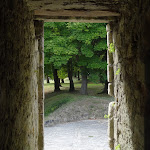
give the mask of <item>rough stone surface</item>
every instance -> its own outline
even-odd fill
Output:
[[[22,0],[9,1],[7,0],[2,0],[0,3],[0,65],[0,126],[0,150],[38,150],[38,93],[37,76],[36,72],[37,68],[37,53],[35,49],[35,34],[34,29],[33,16],[26,6],[26,3]]]
[[[114,20],[117,18],[116,17],[120,16],[119,12],[120,4],[121,6],[121,1],[117,0],[107,0],[98,0],[100,1],[94,0],[70,0],[56,0],[58,1],[53,0],[49,1],[50,0],[40,0],[36,1],[30,0],[28,2],[29,7],[34,10],[35,19],[39,20],[43,20],[51,22],[51,21],[55,22],[56,21],[64,21],[69,22],[67,21],[77,22],[81,21],[93,22],[101,22],[99,23],[109,22],[110,20]]]
[[[47,127],[44,129],[45,137],[45,150],[110,150],[108,146],[107,126],[107,120],[101,119],[103,120],[88,120],[76,122],[67,123],[54,126],[55,127]]]
[[[27,0],[2,0],[0,4],[0,48],[1,46],[0,55],[0,116],[0,148],[4,150],[38,150],[38,125],[39,121],[38,106],[38,89],[37,76],[38,65],[37,61],[38,57],[38,53],[35,48],[35,37],[33,20],[33,16],[26,6]],[[120,144],[123,150],[144,150],[144,112],[146,117],[145,122],[150,117],[146,114],[150,111],[145,111],[145,103],[148,110],[149,106],[149,99],[146,100],[147,91],[150,91],[149,74],[149,52],[150,48],[149,39],[150,32],[149,25],[150,19],[149,12],[150,0],[122,0],[123,6],[118,8],[121,15],[112,25],[112,39],[110,38],[113,42],[115,46],[115,51],[113,55],[114,83],[114,93],[116,104],[114,108],[114,146]],[[113,6],[119,1],[115,1],[112,6],[110,1],[94,1],[89,0],[89,1],[66,0],[59,3],[62,8],[67,9],[80,11],[83,5],[88,12],[91,9],[96,11],[96,9],[105,10],[112,10]],[[47,3],[49,0],[39,1],[32,0],[30,4],[31,8],[29,9],[38,9],[43,6],[47,9],[51,8],[51,2]],[[53,0],[53,10],[57,11],[59,7],[58,2]],[[145,84],[145,71],[147,72],[146,77],[147,87]],[[116,74],[117,69],[120,69],[120,73]],[[96,19],[104,20],[105,18],[98,18]],[[83,18],[89,21],[90,18]],[[107,17],[107,20],[112,19],[112,18]],[[147,126],[146,131],[150,128]],[[61,18],[59,15],[57,19]],[[69,17],[65,19],[70,19]]]
[[[109,142],[109,146],[111,149],[112,150],[114,149],[114,110],[115,102],[111,102],[109,105],[109,109],[108,114],[109,118],[108,119],[108,130]]]
[[[44,110],[44,84],[43,86],[44,82],[44,22],[42,21],[34,21],[35,31],[35,35],[36,49],[38,52],[37,60],[38,68],[37,72],[38,76],[38,102],[39,118],[39,126],[38,143],[38,150],[43,150],[44,144],[43,146],[44,140],[44,130],[43,132],[44,128],[43,124],[44,112],[43,114]]]
[[[145,100],[146,96],[145,75],[145,67],[144,60],[147,48],[144,45],[144,40],[146,35],[143,34],[144,27],[146,17],[145,16],[148,11],[150,2],[149,0],[136,2],[135,0],[130,1],[122,8],[122,12],[121,17],[119,21],[111,25],[113,30],[112,38],[115,46],[115,52],[113,53],[114,83],[114,94],[116,103],[114,107],[114,124],[112,127],[114,126],[114,147],[119,144],[121,145],[121,149],[126,150],[144,150],[144,122]],[[117,73],[117,71],[119,68],[121,72]],[[147,29],[148,34],[150,29]]]

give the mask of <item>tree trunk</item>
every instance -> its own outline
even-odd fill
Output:
[[[67,67],[68,67],[68,76],[70,83],[70,87],[69,91],[72,92],[75,90],[74,85],[74,83],[72,78],[73,74],[72,64],[72,60],[69,60]]]
[[[103,91],[97,94],[103,94],[104,93],[108,94],[108,81],[106,79],[105,84]]]
[[[87,74],[86,73],[82,73],[82,83],[80,91],[81,94],[86,95],[87,95]]]
[[[47,83],[50,83],[49,78],[47,75]]]
[[[64,83],[64,79],[61,79],[61,83]]]
[[[106,79],[104,88],[103,90],[103,93],[108,93],[108,81]]]
[[[54,92],[56,92],[60,91],[60,87],[59,89],[60,83],[58,82],[60,82],[58,77],[57,70],[58,69],[53,69],[54,83],[55,87]]]
[[[78,70],[78,80],[80,80],[80,72]]]
[[[74,74],[75,79],[77,76],[76,71]]]
[[[60,82],[60,78],[58,78],[59,86],[60,87],[62,87]]]

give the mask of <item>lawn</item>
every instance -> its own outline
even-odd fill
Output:
[[[79,81],[76,79],[74,79],[75,91],[73,92],[69,92],[69,83],[68,79],[65,79],[65,83],[61,83],[62,87],[60,87],[61,91],[59,92],[54,92],[54,83],[51,79],[50,83],[44,83],[45,98],[44,105],[44,111],[45,117],[49,115],[50,113],[54,112],[54,111],[67,103],[71,103],[72,101],[76,101],[89,98],[89,96],[92,100],[93,96],[95,98],[105,99],[107,101],[113,101],[113,98],[109,96],[106,94],[97,94],[103,90],[104,85],[100,83],[98,84],[92,83],[88,83],[88,95],[81,95],[79,91],[80,91],[81,83],[81,81]]]

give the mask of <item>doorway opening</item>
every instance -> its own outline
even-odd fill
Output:
[[[95,23],[63,22],[47,22],[44,26],[44,44],[45,62],[44,60],[45,78],[44,84],[45,92],[45,111],[45,148],[46,150],[58,147],[59,148],[64,145],[63,149],[69,148],[70,144],[72,146],[70,148],[81,148],[85,149],[93,147],[93,143],[87,145],[93,140],[95,148],[103,148],[108,149],[107,128],[107,119],[109,118],[108,111],[108,106],[110,102],[114,100],[113,97],[108,96],[107,91],[108,87],[107,76],[107,39],[106,24]],[[112,49],[113,48],[109,49],[109,53],[112,53]],[[66,139],[70,137],[71,138],[69,142]],[[51,136],[52,140],[49,140],[49,136]],[[59,140],[56,142],[55,138]],[[63,137],[64,141],[61,140]],[[79,142],[74,142],[74,140]],[[54,142],[52,143],[53,138]]]

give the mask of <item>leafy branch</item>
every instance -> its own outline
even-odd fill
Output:
[[[116,74],[117,76],[120,72],[120,68],[118,68],[116,72]]]
[[[120,150],[121,149],[121,145],[119,143],[115,148],[115,150]]]
[[[110,44],[109,52],[111,53],[115,52],[115,47],[113,43]]]
[[[111,116],[110,115],[106,115],[105,113],[104,118],[107,119]]]

